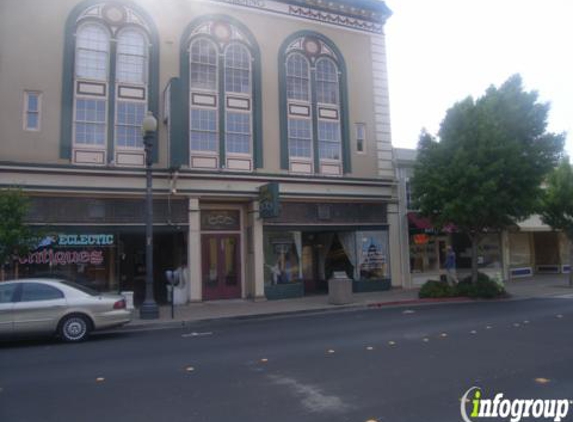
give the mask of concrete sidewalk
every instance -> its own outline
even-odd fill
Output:
[[[189,323],[211,320],[235,318],[246,318],[330,311],[338,310],[399,305],[415,305],[431,303],[458,302],[471,302],[472,300],[465,298],[439,299],[418,299],[418,289],[393,289],[388,291],[354,294],[352,303],[344,305],[333,305],[328,303],[328,295],[316,295],[293,299],[256,301],[241,299],[200,302],[175,307],[173,320],[171,316],[171,306],[160,306],[160,318],[156,320],[140,320],[138,310],[134,310],[134,319],[126,328],[151,328],[183,326]],[[568,275],[539,275],[534,277],[514,280],[506,283],[506,289],[513,299],[543,297],[565,296],[570,295],[573,299],[573,289],[568,288]]]

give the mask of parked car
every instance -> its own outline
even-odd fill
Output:
[[[93,330],[98,330],[126,324],[131,320],[131,312],[126,309],[125,299],[119,295],[101,293],[84,286],[68,281],[43,278],[34,278],[0,282],[0,336],[5,337],[36,335],[42,334],[59,336],[63,340],[67,342],[79,342],[85,340]]]

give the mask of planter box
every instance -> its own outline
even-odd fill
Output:
[[[353,281],[353,292],[356,293],[382,291],[390,290],[391,286],[391,279],[379,279],[377,280],[363,280]]]
[[[273,300],[293,298],[304,297],[304,284],[301,282],[295,282],[297,283],[292,283],[272,285],[265,285],[265,295],[268,300]]]

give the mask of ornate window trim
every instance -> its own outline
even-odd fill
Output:
[[[181,62],[180,71],[181,79],[177,81],[178,89],[182,93],[179,99],[172,98],[172,104],[177,104],[187,110],[185,116],[179,115],[183,120],[183,125],[174,125],[171,131],[172,165],[187,165],[191,168],[210,170],[226,169],[240,171],[250,171],[263,166],[262,135],[261,87],[260,54],[257,42],[246,26],[231,17],[224,15],[205,15],[193,21],[183,33],[180,45],[180,56]],[[215,91],[210,90],[202,91],[191,86],[191,71],[190,52],[191,46],[197,39],[208,39],[217,46],[217,82]],[[212,153],[199,153],[191,151],[191,114],[194,109],[216,110],[216,115],[218,151]],[[236,44],[243,46],[249,54],[250,66],[248,72],[250,79],[250,88],[247,93],[226,90],[226,75],[225,62],[227,49]],[[235,118],[235,131],[231,132],[235,141],[250,134],[251,140],[248,152],[231,152],[227,145],[228,126],[227,121],[230,114],[250,114],[248,129],[244,124],[244,119]],[[174,130],[181,130],[181,126],[186,136],[179,136]],[[170,93],[173,97],[174,90]]]
[[[308,173],[332,176],[340,175],[351,172],[350,153],[350,141],[348,121],[348,109],[346,75],[346,68],[344,60],[338,48],[329,39],[318,33],[310,31],[298,31],[287,38],[283,43],[279,51],[278,61],[279,67],[279,87],[281,146],[281,168],[296,173]],[[310,65],[310,83],[311,96],[308,102],[289,98],[287,75],[287,60],[294,54],[300,54],[307,58]],[[311,158],[290,157],[291,120],[305,118],[311,120],[312,145]],[[322,60],[329,60],[336,68],[338,89],[335,94],[336,98],[334,101],[319,102],[317,91],[319,83],[327,85],[331,82],[317,80],[317,65]],[[336,143],[339,137],[340,150],[338,154],[331,144]],[[329,157],[321,157],[321,151],[328,151]],[[330,133],[328,140],[324,137],[326,132]],[[322,143],[322,150],[319,135],[323,136]],[[336,129],[335,124],[339,124],[338,135]]]
[[[68,16],[65,29],[64,59],[62,81],[62,103],[60,157],[69,160],[74,164],[97,165],[115,164],[129,166],[143,166],[143,149],[139,146],[117,147],[116,138],[118,116],[117,112],[119,101],[142,106],[157,115],[158,111],[159,55],[158,33],[152,20],[140,6],[127,2],[92,0],[86,0],[77,5]],[[110,36],[107,56],[107,68],[105,81],[101,78],[76,77],[76,33],[84,24],[96,23],[106,28]],[[117,41],[119,34],[131,28],[137,28],[145,37],[144,83],[120,81],[116,76],[118,62]],[[78,98],[88,98],[97,101],[105,101],[105,138],[104,145],[93,147],[75,143],[76,102]],[[154,161],[158,159],[158,147],[153,150]]]

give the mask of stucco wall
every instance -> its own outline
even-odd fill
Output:
[[[392,161],[377,161],[376,124],[373,93],[373,79],[371,35],[319,23],[274,15],[269,13],[201,1],[179,0],[162,1],[136,0],[152,18],[159,32],[160,42],[160,94],[171,77],[179,76],[179,54],[181,37],[186,27],[193,19],[206,14],[226,14],[241,22],[251,30],[261,49],[264,164],[263,172],[278,172],[280,168],[280,145],[278,83],[278,52],[283,41],[294,32],[301,30],[316,31],[332,40],[342,52],[347,68],[349,124],[352,171],[351,176],[365,178],[392,174]],[[79,2],[74,0],[45,1],[29,0],[3,0],[0,5],[0,97],[2,112],[0,116],[1,161],[8,161],[49,164],[69,164],[68,160],[59,159],[63,51],[65,22],[70,12]],[[23,131],[23,106],[24,90],[37,90],[43,92],[41,131],[35,132]],[[357,154],[354,122],[367,123],[367,142],[365,154]],[[160,126],[160,167],[167,167],[168,152],[165,127]],[[378,167],[380,163],[388,168],[381,172]]]

